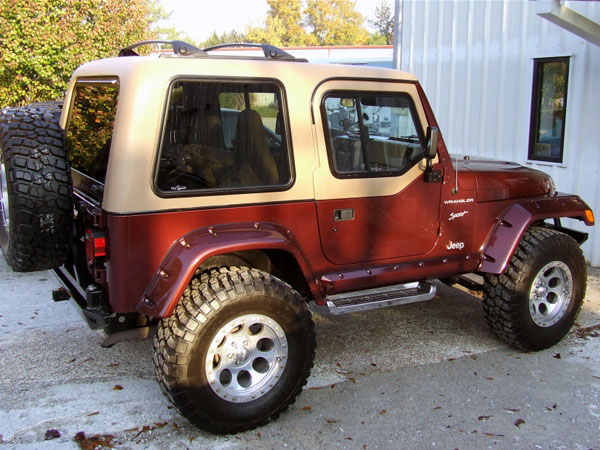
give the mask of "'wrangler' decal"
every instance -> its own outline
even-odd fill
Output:
[[[444,204],[455,204],[470,203],[474,202],[474,199],[472,198],[467,198],[465,199],[460,199],[444,200]]]

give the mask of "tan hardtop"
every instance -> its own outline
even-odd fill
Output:
[[[299,61],[285,61],[215,57],[182,57],[128,56],[95,61],[82,65],[73,75],[65,100],[65,106],[61,119],[61,127],[66,128],[74,85],[78,82],[96,82],[106,80],[119,84],[118,108],[113,131],[110,157],[107,168],[102,206],[107,212],[129,213],[241,204],[271,203],[315,198],[313,174],[319,170],[329,173],[326,156],[324,146],[316,144],[324,139],[315,128],[313,112],[323,89],[346,89],[349,82],[352,89],[367,91],[390,89],[397,83],[404,85],[403,90],[409,89],[414,97],[418,95],[414,86],[417,78],[410,74],[383,68],[330,64],[315,64]],[[164,198],[157,196],[152,187],[155,159],[170,84],[174,81],[188,78],[223,79],[272,79],[280,84],[285,94],[294,155],[296,177],[291,188],[275,191]],[[361,180],[355,180],[356,188],[333,189],[327,193],[317,195],[344,197],[356,195],[364,184]],[[386,185],[380,195],[386,195],[403,188],[391,177],[382,183]],[[419,164],[413,168],[406,181],[421,174],[422,168]],[[415,104],[420,118],[425,120],[421,105]],[[135,196],[122,194],[136,192]]]
[[[164,55],[160,56],[145,56],[112,58],[94,61],[84,64],[75,71],[74,78],[93,76],[114,76],[121,77],[133,73],[143,72],[146,77],[153,78],[196,76],[260,77],[281,78],[292,76],[296,79],[300,78],[303,82],[315,85],[326,79],[337,78],[374,79],[406,81],[417,81],[416,77],[410,73],[383,68],[360,65],[351,65],[304,62],[300,60],[293,61],[281,61],[277,60],[218,56],[214,57],[179,57]]]

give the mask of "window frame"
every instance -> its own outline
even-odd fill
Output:
[[[155,151],[155,158],[152,173],[152,189],[156,196],[163,198],[173,198],[202,197],[218,195],[238,195],[251,193],[274,192],[282,192],[291,189],[296,181],[295,164],[288,109],[287,93],[283,84],[279,79],[269,78],[225,77],[203,77],[182,76],[172,78],[169,83],[160,121],[160,132],[158,141]],[[286,144],[290,176],[289,183],[263,186],[250,186],[218,188],[193,189],[177,191],[164,191],[158,185],[160,162],[166,132],[169,107],[174,85],[182,82],[237,84],[272,84],[279,90],[280,98],[280,107],[284,128],[283,140]]]
[[[321,97],[320,108],[329,166],[331,172],[334,177],[339,179],[388,178],[402,176],[407,172],[425,156],[425,136],[414,101],[411,95],[405,92],[361,90],[333,89],[325,92]],[[406,99],[409,105],[409,110],[418,136],[422,151],[415,156],[413,161],[400,171],[376,171],[354,172],[347,172],[341,173],[336,170],[329,123],[325,105],[325,101],[330,97],[335,95],[344,98],[354,98],[357,102],[360,97],[374,96],[378,97],[401,98]],[[361,131],[360,135],[361,147],[365,147],[365,137]],[[365,156],[369,153],[366,147],[364,150]]]
[[[533,63],[533,67],[531,107],[528,153],[527,159],[531,162],[542,162],[563,164],[564,160],[564,145],[566,126],[568,99],[570,60],[570,56],[561,56],[559,57],[552,57],[534,58]],[[544,64],[561,62],[566,64],[565,69],[565,84],[563,109],[564,113],[560,143],[560,152],[557,157],[536,155],[535,148],[537,143],[540,124],[542,88],[543,84]]]

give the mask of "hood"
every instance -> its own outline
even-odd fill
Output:
[[[520,164],[489,159],[476,158],[467,160],[459,160],[457,166],[459,180],[462,174],[471,173],[475,180],[477,193],[477,202],[483,202],[537,196],[546,194],[553,190],[553,182],[550,176],[543,172],[520,165]]]

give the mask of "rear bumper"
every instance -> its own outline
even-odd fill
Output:
[[[82,316],[88,324],[92,330],[104,328],[109,323],[113,316],[103,306],[103,293],[98,287],[92,284],[88,286],[85,290],[79,285],[77,281],[63,265],[50,271],[52,272],[70,296],[71,301],[76,305]]]

